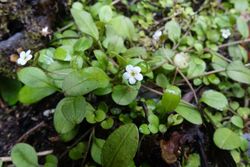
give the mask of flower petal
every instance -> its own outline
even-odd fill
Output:
[[[28,61],[31,59],[32,59],[32,55],[30,53],[28,56],[27,54],[25,60]]]
[[[131,65],[127,65],[126,67],[126,71],[129,72],[130,72],[135,68]]]
[[[139,66],[135,66],[133,69],[134,72],[136,73],[140,73],[141,72],[141,68]]]
[[[24,65],[28,62],[24,60],[25,59],[19,58],[17,60],[17,64],[20,65]]]
[[[130,77],[129,80],[130,85],[131,84],[135,84],[136,83],[136,79],[134,77]]]
[[[32,50],[27,50],[26,52],[26,56],[29,55],[30,55],[31,51]]]
[[[19,55],[19,56],[21,59],[25,59],[26,55],[26,54],[23,50]]]
[[[131,77],[132,77],[130,73],[129,72],[125,72],[123,75],[123,78],[127,80]]]
[[[135,79],[139,81],[143,80],[143,75],[139,73],[135,75]]]

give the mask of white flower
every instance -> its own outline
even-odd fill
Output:
[[[25,65],[31,58],[32,60],[32,55],[30,54],[31,52],[31,50],[27,50],[29,51],[24,52],[26,51],[22,51],[19,55],[19,58],[17,60],[17,64],[20,65]]]
[[[187,68],[189,64],[190,57],[186,54],[183,52],[179,52],[181,53],[176,54],[174,58],[174,63],[176,66],[177,67],[181,69]]]
[[[141,68],[137,66],[127,65],[126,67],[126,71],[123,75],[123,77],[126,81],[127,79],[130,84],[135,84],[137,80],[138,81],[141,81],[143,79],[143,75],[139,72],[141,72]]]
[[[47,109],[49,110],[45,110],[43,113],[43,116],[48,117],[49,117],[49,115],[53,114],[55,110],[53,109]]]
[[[47,26],[43,28],[42,27],[41,34],[46,37],[47,36],[51,33],[48,31],[48,26]]]
[[[223,38],[226,39],[231,35],[231,33],[229,29],[221,29],[221,33]]]
[[[159,41],[159,40],[162,35],[162,31],[158,30],[153,34],[153,38],[155,41]]]

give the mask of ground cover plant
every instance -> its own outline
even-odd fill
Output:
[[[102,166],[107,167],[160,166],[183,166],[188,167],[231,166],[250,167],[249,152],[249,122],[250,68],[248,51],[249,35],[248,21],[250,17],[248,0],[230,0],[226,1],[214,0],[195,1],[181,0],[163,0],[155,1],[145,0],[139,1],[119,0],[113,1],[109,0],[89,1],[82,0],[71,3],[70,14],[53,34],[45,27],[41,30],[42,35],[50,39],[48,47],[37,51],[26,48],[19,50],[19,56],[13,60],[18,66],[16,79],[1,77],[0,90],[3,100],[11,106],[19,105],[30,106],[40,103],[47,99],[57,99],[54,108],[50,108],[42,113],[53,118],[47,122],[58,133],[58,140],[65,143],[68,147],[63,150],[40,151],[31,143],[17,142],[12,148],[9,153],[0,159],[0,166],[6,166],[13,164],[18,167],[36,167],[42,165],[46,167],[65,166]]]

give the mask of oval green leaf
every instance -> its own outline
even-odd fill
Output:
[[[103,147],[102,152],[102,163],[103,167],[128,167],[133,159],[137,151],[138,144],[139,138],[139,134],[136,125],[132,124],[127,124],[120,127],[113,132],[107,139]]]
[[[99,88],[103,88],[107,87],[109,83],[109,79],[105,72],[99,68],[95,67],[89,67],[79,71],[75,71],[69,74],[64,80],[62,88],[66,95],[71,96],[78,96],[86,94],[94,90]]]
[[[67,100],[67,98],[62,99],[59,103],[58,103],[55,111],[53,120],[54,124],[54,126],[55,128],[58,133],[62,133],[63,134],[68,132],[74,129],[74,128],[76,124],[68,120],[65,116],[62,111],[62,107],[63,105]]]
[[[46,75],[41,69],[34,67],[28,67],[21,69],[17,74],[20,81],[24,83],[26,85],[30,87],[52,87],[50,86],[51,84],[49,79]]]
[[[85,117],[85,116],[87,112],[86,107],[86,103],[87,103],[84,98],[85,97],[79,96],[77,97],[67,97],[61,102],[63,103],[61,107],[62,112],[66,119],[67,119],[74,124],[78,124],[82,122]]]
[[[11,151],[11,158],[13,162],[16,167],[37,167],[39,166],[38,161],[37,153],[36,153],[35,149],[31,146],[25,143],[19,143],[14,146]]]
[[[122,105],[127,105],[131,103],[133,101],[134,101],[138,93],[138,92],[135,88],[123,85],[118,85],[114,87],[113,90],[112,94],[112,98],[117,104]]]
[[[31,104],[37,102],[46,97],[52,94],[56,91],[54,88],[46,87],[35,88],[27,86],[23,86],[25,87],[22,87],[20,91],[19,90],[18,99],[19,101],[24,104]]]
[[[91,148],[91,156],[95,162],[99,164],[100,166],[101,164],[101,154],[103,146],[105,142],[105,140],[98,138],[94,137],[93,140]]]
[[[185,119],[190,122],[194,124],[201,125],[202,123],[202,118],[199,111],[196,109],[183,103],[184,102],[180,102],[176,109],[174,110]]]
[[[75,21],[77,26],[78,26],[79,30],[91,36],[95,39],[98,40],[99,38],[99,33],[95,23],[94,22],[92,16],[87,12],[86,11],[73,8],[71,9],[71,13]]]
[[[170,85],[169,85],[165,91],[162,97],[161,104],[164,108],[165,111],[168,112],[173,111],[178,105],[180,101],[181,97],[181,91],[178,87]]]
[[[241,61],[234,61],[228,65],[227,68],[226,72],[229,78],[230,78],[235,81],[237,81],[241,83],[250,84],[250,69],[246,68]]]
[[[213,137],[214,142],[216,145],[218,147],[225,150],[231,150],[235,149],[239,147],[241,143],[241,139],[240,136],[235,133],[229,129],[227,128],[220,128],[216,130]]]
[[[204,92],[203,92],[202,96],[200,100],[200,101],[205,103],[211,107],[216,109],[222,111],[228,106],[228,101],[226,97],[221,93],[214,90],[208,90]]]

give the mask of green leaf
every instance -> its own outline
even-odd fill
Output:
[[[241,83],[250,84],[250,69],[246,68],[243,64],[242,62],[238,61],[234,61],[228,65],[226,71],[227,74],[229,78],[231,78],[233,80],[237,81]]]
[[[72,59],[72,54],[73,50],[72,46],[68,45],[65,45],[61,46],[57,48],[56,49],[54,54],[54,58],[58,60],[65,61],[71,61]]]
[[[87,34],[91,36],[95,39],[98,40],[99,38],[99,33],[95,23],[94,22],[92,16],[87,12],[86,11],[72,8],[71,11],[71,13],[80,31]]]
[[[235,149],[239,147],[241,143],[241,139],[240,136],[235,133],[229,129],[227,128],[220,128],[216,130],[213,137],[214,142],[216,145],[218,147],[224,150],[231,150]]]
[[[246,21],[246,19],[245,21],[242,17],[238,17],[240,18],[237,18],[237,30],[239,31],[243,38],[247,38],[249,36],[249,32],[248,25]]]
[[[56,130],[58,133],[62,133],[63,134],[68,132],[72,130],[73,130],[76,125],[76,124],[68,120],[65,116],[62,111],[62,107],[63,105],[67,100],[67,98],[65,98],[61,100],[57,105],[56,110],[55,108],[54,119],[54,126]]]
[[[231,58],[232,57],[234,61],[238,60],[242,61],[243,60],[245,62],[247,62],[248,58],[248,56],[247,52],[244,47],[243,47],[239,45],[234,45],[236,46],[232,46],[228,47],[228,51]]]
[[[166,76],[162,73],[159,73],[156,78],[156,84],[161,87],[163,88],[167,88],[168,84],[169,86],[169,81]]]
[[[147,124],[142,124],[141,126],[140,124],[139,130],[142,134],[147,135],[151,134],[150,133],[150,131]]]
[[[71,73],[64,79],[63,86],[62,88],[66,95],[71,96],[77,96],[86,94],[94,90],[99,88],[103,88],[107,87],[109,83],[109,79],[105,72],[99,68],[95,67],[89,67],[78,71],[75,71]]]
[[[46,163],[45,163],[44,167],[57,167],[58,165],[58,160],[56,156],[52,155],[47,155],[45,159]]]
[[[86,107],[86,103],[87,103],[84,98],[85,97],[79,96],[75,97],[67,97],[63,99],[61,108],[62,112],[66,119],[73,123],[74,124],[78,124],[82,122],[85,117],[87,112]]]
[[[103,46],[108,49],[108,50],[111,54],[112,52],[119,53],[124,53],[126,51],[126,47],[125,47],[123,38],[117,35],[113,35],[115,34],[111,35],[107,36],[107,37],[103,42]]]
[[[118,16],[114,18],[109,22],[111,23],[109,23],[116,34],[124,38],[124,39],[135,40],[137,37],[136,31],[133,23],[128,17],[122,16]]]
[[[137,96],[138,92],[139,91],[134,88],[129,86],[121,85],[117,85],[113,88],[112,97],[112,98],[117,104],[122,105],[127,105],[131,103],[133,101],[134,101]]]
[[[249,3],[249,1],[247,0],[232,0],[232,1],[234,4],[235,9],[242,12],[248,9]]]
[[[17,80],[11,79],[4,77],[0,77],[0,93],[3,99],[10,105],[14,105],[18,100],[18,93],[21,87],[21,83]]]
[[[0,160],[0,167],[3,167],[3,162],[4,161]]]
[[[111,118],[109,118],[101,122],[101,127],[104,129],[108,129],[112,128],[113,124],[114,124],[114,120]]]
[[[203,92],[202,96],[200,100],[200,101],[205,103],[211,107],[216,109],[222,111],[228,106],[228,102],[226,97],[221,93],[214,90],[208,90],[204,92]]]
[[[79,128],[77,128],[79,127],[75,128],[67,132],[62,134],[63,133],[59,134],[59,136],[61,141],[66,142],[70,141],[71,140],[78,134]]]
[[[92,38],[89,38],[84,37],[80,38],[74,45],[73,48],[75,52],[83,52],[88,49],[92,46],[93,42]]]
[[[23,86],[25,87],[22,87],[20,91],[19,90],[18,98],[21,103],[27,104],[31,104],[37,102],[46,97],[52,94],[56,91],[54,88],[46,87],[42,87],[36,88],[27,86]]]
[[[199,111],[196,109],[192,107],[185,104],[185,103],[182,102],[180,103],[179,104],[175,110],[175,111],[185,119],[190,122],[194,124],[201,125],[202,123],[202,119]]]
[[[44,72],[40,69],[36,67],[28,67],[21,69],[17,74],[20,81],[24,83],[26,85],[30,87],[35,87],[33,88],[42,87],[51,87],[51,84],[49,79]]]
[[[38,59],[39,65],[45,69],[49,67],[48,66],[54,62],[53,58],[54,56],[55,49],[53,48],[46,48],[48,49],[43,49],[39,51],[39,57]]]
[[[38,161],[37,153],[36,153],[35,149],[31,146],[27,144],[23,143],[19,143],[14,146],[11,151],[11,157],[12,161],[16,167],[37,167],[39,166]]]
[[[101,8],[99,12],[99,15],[100,21],[107,23],[108,22],[112,19],[113,13],[111,7],[109,5],[105,5],[102,7]]]
[[[168,36],[171,41],[175,43],[180,39],[181,33],[181,29],[179,23],[174,20],[170,21],[165,24],[165,31],[166,31]]]
[[[162,97],[161,104],[163,107],[165,112],[169,112],[174,110],[178,105],[180,101],[181,97],[181,91],[178,87],[171,85],[170,84],[164,92]]]
[[[80,142],[76,145],[78,146],[76,146],[69,151],[69,157],[73,160],[78,160],[82,158],[83,158],[84,154],[87,150],[87,144],[82,142]]]
[[[231,120],[232,124],[233,124],[238,127],[241,128],[245,127],[244,126],[244,124],[242,118],[240,116],[236,116],[236,115],[232,117],[231,116]]]
[[[199,154],[194,153],[190,155],[189,155],[187,163],[184,167],[200,167],[200,158]]]
[[[206,63],[201,59],[193,56],[191,57],[191,61],[189,61],[188,71],[187,72],[187,77],[189,78],[193,78],[191,77],[202,75],[205,71],[206,67]]]
[[[103,146],[105,142],[105,140],[98,138],[94,137],[93,140],[91,148],[91,156],[94,161],[100,165],[101,165],[101,155]]]
[[[54,82],[54,83],[58,88],[62,88],[62,84],[64,79],[69,73],[73,72],[73,70],[69,64],[65,62],[56,62],[52,63],[46,70],[48,71],[48,76],[52,78]]]
[[[138,144],[139,138],[139,134],[136,125],[132,124],[127,124],[120,127],[113,132],[107,139],[103,147],[102,152],[102,166],[105,167],[128,167],[133,159],[137,151]]]

